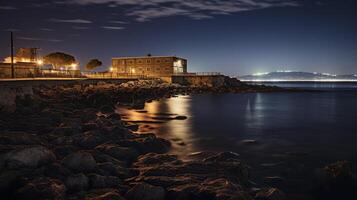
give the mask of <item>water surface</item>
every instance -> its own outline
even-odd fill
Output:
[[[276,186],[295,193],[306,192],[306,182],[314,176],[315,170],[329,163],[339,160],[349,160],[352,164],[357,163],[357,83],[329,83],[325,84],[319,83],[272,83],[279,86],[317,89],[322,92],[310,92],[288,93],[283,92],[271,93],[216,94],[207,94],[175,97],[147,103],[145,109],[147,113],[130,110],[121,110],[129,119],[142,120],[150,120],[154,116],[176,116],[171,114],[188,116],[188,120],[170,120],[160,124],[142,124],[140,131],[148,132],[154,132],[161,137],[171,140],[173,145],[172,153],[177,154],[182,158],[189,159],[192,152],[205,151],[233,151],[239,153],[242,157],[252,168],[253,180],[259,184],[276,184]]]

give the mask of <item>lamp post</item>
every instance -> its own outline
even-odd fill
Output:
[[[15,78],[14,66],[14,62],[13,47],[13,33],[11,30],[10,34],[11,32],[11,78]]]

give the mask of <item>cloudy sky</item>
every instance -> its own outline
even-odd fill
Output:
[[[316,71],[341,74],[357,72],[357,3],[353,0],[190,0],[32,0],[0,0],[0,56],[5,58],[9,53],[9,31],[14,31],[16,47],[40,47],[42,56],[54,51],[60,51],[72,54],[84,65],[90,58],[98,58],[105,63],[104,68],[109,66],[112,57],[145,55],[149,53],[156,55],[175,55],[189,59],[189,71],[219,71],[232,75],[281,70]]]

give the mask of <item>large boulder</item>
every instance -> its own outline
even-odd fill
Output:
[[[96,147],[96,150],[100,150],[99,151],[107,154],[119,160],[132,161],[136,159],[139,155],[139,154],[134,148],[126,147],[122,147],[116,144],[103,144]]]
[[[5,167],[13,169],[25,167],[30,168],[35,168],[40,166],[46,164],[50,163],[56,159],[55,155],[52,152],[52,151],[47,148],[43,146],[33,146],[35,147],[30,147],[22,148],[8,152],[4,157],[3,161]]]
[[[91,149],[107,141],[107,140],[103,134],[102,134],[98,131],[87,131],[87,132],[73,136],[73,140],[75,144],[76,144],[80,147],[86,149]]]
[[[91,188],[116,188],[121,182],[121,181],[118,177],[112,176],[103,176],[96,174],[90,174],[89,176],[90,184]]]
[[[16,199],[27,200],[49,199],[64,199],[65,195],[66,189],[65,185],[60,181],[56,179],[52,179],[41,177],[28,182],[27,182],[24,186],[17,190],[16,195],[15,193]]]
[[[71,154],[67,156],[62,160],[62,164],[69,168],[70,169],[76,172],[91,172],[95,170],[97,164],[95,160],[91,154],[87,152],[80,151]]]
[[[81,173],[79,174],[78,174],[67,177],[65,184],[68,190],[71,191],[83,191],[88,189],[89,187],[89,181],[88,177]]]
[[[132,188],[126,193],[125,197],[130,200],[164,200],[165,198],[165,189],[159,186],[155,186],[144,183],[141,183],[136,185]]]

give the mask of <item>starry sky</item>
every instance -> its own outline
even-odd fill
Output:
[[[82,67],[92,58],[99,58],[104,64],[100,71],[110,66],[111,58],[123,56],[160,55],[174,55],[188,59],[189,71],[194,72],[208,71],[213,72],[217,71],[232,75],[241,75],[280,70],[287,70],[344,74],[357,74],[357,2],[352,0],[192,0],[34,0],[0,0],[0,58],[9,56],[9,31],[14,31],[15,47],[41,47],[40,55],[45,55],[51,52],[60,51],[71,54],[77,58]]]

